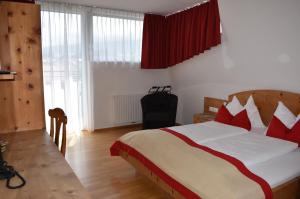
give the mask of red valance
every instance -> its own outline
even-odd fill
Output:
[[[146,14],[144,20],[143,40],[142,49],[142,57],[141,66],[145,69],[153,69],[170,67],[201,53],[208,49],[221,43],[220,22],[220,18],[218,4],[217,0],[210,0],[210,1],[181,12],[166,17],[158,15]]]

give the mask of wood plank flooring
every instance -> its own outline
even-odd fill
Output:
[[[67,149],[66,159],[80,180],[83,185],[88,191],[92,198],[97,199],[103,198],[108,199],[156,199],[171,198],[167,194],[160,189],[145,177],[140,174],[128,163],[120,157],[111,157],[109,150],[110,147],[116,139],[124,134],[138,129],[138,127],[127,127],[129,128],[117,129],[111,129],[99,132],[89,133],[84,133],[78,137],[74,137],[69,140],[69,146]]]

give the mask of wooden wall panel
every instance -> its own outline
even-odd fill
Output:
[[[3,34],[0,35],[0,41],[5,40],[5,45],[1,42],[0,46],[4,45],[7,50],[3,52],[3,46],[1,52],[2,56],[9,57],[9,60],[5,60],[4,67],[17,72],[17,74],[14,81],[0,81],[0,107],[5,106],[5,111],[0,110],[0,132],[8,132],[41,129],[45,127],[44,108],[42,69],[41,44],[40,5],[31,4],[6,2],[1,2],[0,6],[4,13],[1,19],[1,29],[5,30],[7,28],[7,35]],[[2,24],[2,20],[6,20],[8,21]],[[3,24],[7,24],[6,28]]]
[[[15,128],[15,124],[10,121],[15,121],[14,112],[15,112],[14,108],[15,108],[10,100],[14,98],[13,95],[13,91],[11,87],[12,82],[8,81],[0,81],[0,132],[6,131],[9,130],[9,131]],[[2,69],[9,69],[10,67],[10,49],[8,31],[8,25],[7,6],[2,6],[2,4],[0,1],[0,59],[2,67]]]

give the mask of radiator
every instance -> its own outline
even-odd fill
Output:
[[[140,101],[144,94],[131,94],[127,95],[113,95],[113,117],[114,123],[116,126],[136,123],[141,123],[142,119],[142,114],[141,105]]]

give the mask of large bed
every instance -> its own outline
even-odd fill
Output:
[[[297,144],[288,141],[265,136],[266,129],[251,129],[250,132],[238,127],[212,121],[206,123],[186,125],[161,129],[149,130],[133,132],[125,135],[115,142],[111,149],[112,155],[120,155],[142,173],[167,192],[174,198],[251,198],[300,199],[300,150]],[[300,94],[282,91],[266,90],[255,90],[231,94],[228,98],[228,102],[235,96],[244,105],[251,94],[260,113],[261,119],[267,127],[280,100],[295,114],[300,114]]]

